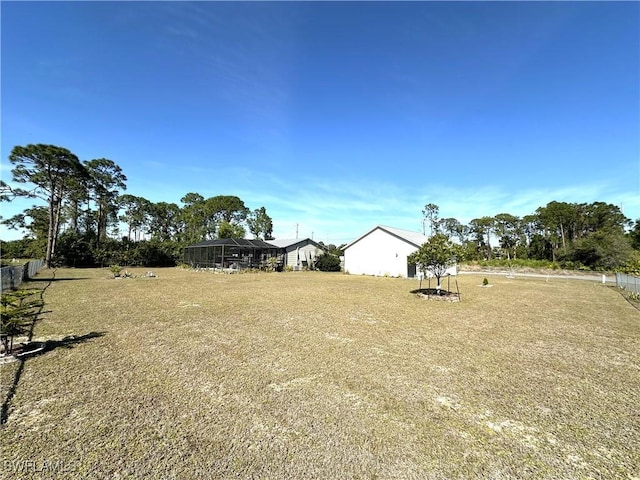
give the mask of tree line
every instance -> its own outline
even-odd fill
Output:
[[[19,197],[41,200],[45,205],[35,205],[12,217],[1,221],[9,228],[26,230],[27,235],[21,240],[2,242],[3,257],[44,257],[48,268],[57,263],[73,266],[107,265],[113,263],[133,265],[172,265],[179,261],[183,247],[208,239],[225,238],[244,238],[248,231],[255,238],[266,240],[272,239],[273,223],[264,206],[251,211],[238,196],[220,195],[206,198],[197,193],[187,193],[181,200],[182,205],[166,202],[151,202],[143,197],[125,193],[127,178],[121,168],[114,161],[103,158],[81,161],[68,149],[53,145],[31,144],[13,147],[8,159],[14,167],[11,172],[13,182],[26,188],[15,188],[0,180],[0,201],[10,201]]]
[[[251,211],[238,196],[220,195],[207,198],[195,192],[186,193],[177,204],[162,201],[155,203],[140,196],[125,193],[127,178],[121,168],[114,161],[104,158],[81,161],[68,149],[52,145],[31,144],[12,148],[9,158],[13,183],[25,186],[17,189],[0,180],[0,201],[10,201],[18,197],[31,198],[43,202],[1,222],[8,227],[27,231],[24,239],[1,243],[3,257],[44,257],[48,267],[56,263],[72,266],[119,265],[174,265],[181,260],[183,247],[208,239],[225,238],[243,238],[248,234],[264,240],[272,239],[273,223],[264,206]],[[422,211],[423,233],[430,236],[443,235],[458,244],[461,259],[473,261],[542,261],[570,269],[640,269],[640,219],[633,222],[624,215],[618,206],[602,202],[574,203],[553,201],[522,217],[506,213],[476,218],[465,225],[455,218],[440,217],[440,207],[430,202]],[[331,254],[340,255],[343,246],[328,245]]]
[[[464,260],[487,261],[498,259],[513,263],[519,260],[531,260],[549,262],[556,266],[569,269],[614,270],[618,269],[640,270],[640,218],[634,222],[625,216],[618,206],[604,202],[582,203],[570,203],[553,201],[522,217],[506,213],[472,219],[468,224],[463,224],[454,218],[441,218],[438,206],[432,203],[427,204],[422,211],[423,233],[428,236],[443,235],[460,246],[460,254]]]

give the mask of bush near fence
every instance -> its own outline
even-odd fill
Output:
[[[635,276],[622,273],[616,273],[616,286],[624,289],[631,292],[635,292],[636,294],[640,294],[640,277]]]
[[[10,290],[15,290],[25,281],[34,277],[44,266],[44,259],[40,259],[27,262],[26,264],[14,266],[1,267],[1,291]]]

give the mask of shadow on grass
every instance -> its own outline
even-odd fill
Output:
[[[409,292],[420,298],[450,302],[458,302],[461,300],[460,293],[447,290],[443,289],[429,288],[420,288],[418,289],[412,290]]]
[[[80,336],[71,335],[59,340],[48,340],[44,342],[33,342],[42,346],[42,350],[37,351],[33,350],[33,354],[29,354],[30,350],[25,350],[25,356],[30,357],[35,356],[49,352],[59,348],[63,348],[70,349],[75,347],[75,345],[87,342],[89,340],[102,337],[107,333],[103,331],[104,332],[93,332]]]
[[[44,313],[49,313],[49,311],[44,311],[44,294],[54,281],[77,280],[77,278],[63,279],[55,279],[55,269],[52,278],[39,280],[34,279],[33,281],[40,281],[47,284],[41,289],[37,288],[28,290],[33,290],[33,295],[39,295],[40,301],[37,309],[27,315],[31,318],[27,337],[27,341],[14,355],[18,362],[18,366],[16,370],[6,395],[0,408],[0,426],[5,424],[8,421],[10,404],[15,394],[26,363],[29,358],[41,355],[59,348],[73,348],[78,344],[84,343],[92,339],[104,336],[106,332],[91,332],[87,334],[79,336],[71,335],[59,340],[50,340],[42,342],[32,342],[33,337],[36,324],[40,319],[39,317]]]
[[[24,347],[17,356],[19,364],[5,398],[0,409],[0,425],[4,424],[8,421],[10,404],[15,394],[26,363],[28,359],[45,354],[56,349],[61,348],[71,349],[77,345],[88,341],[92,339],[104,336],[107,332],[91,332],[85,335],[77,336],[73,335],[65,337],[60,340],[50,340],[43,342],[31,342]]]
[[[48,283],[53,282],[70,281],[83,280],[87,280],[91,278],[89,277],[80,277],[58,278],[39,278],[35,277],[28,280],[31,282],[44,282]]]
[[[444,289],[426,288],[421,288],[419,289],[411,290],[410,293],[415,294],[419,294],[435,296],[446,296],[457,295],[456,292],[452,292]]]

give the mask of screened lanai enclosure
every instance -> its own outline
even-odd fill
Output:
[[[232,269],[237,270],[251,268],[262,268],[269,258],[274,258],[281,263],[281,256],[277,247],[261,240],[254,240],[235,238],[208,240],[184,248],[184,262],[196,268]]]

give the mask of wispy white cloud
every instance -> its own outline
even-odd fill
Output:
[[[251,205],[265,205],[274,219],[274,233],[278,236],[288,236],[292,234],[297,223],[300,235],[308,236],[314,231],[323,241],[325,236],[333,243],[343,243],[355,238],[377,224],[384,224],[417,231],[421,228],[421,211],[426,203],[433,203],[440,206],[440,217],[453,217],[464,223],[482,216],[493,216],[499,213],[509,213],[520,216],[534,213],[536,209],[552,201],[581,202],[588,203],[602,201],[624,206],[624,213],[631,218],[635,218],[640,214],[637,195],[632,192],[618,192],[605,183],[566,186],[558,188],[536,188],[508,189],[498,186],[462,187],[438,185],[427,186],[422,192],[416,192],[392,183],[370,181],[352,182],[344,179],[329,183],[308,178],[298,181],[288,181],[281,178],[272,178],[260,184],[262,188],[254,190],[243,190],[240,195]]]
[[[506,212],[520,216],[534,213],[536,209],[552,201],[585,202],[605,201],[622,207],[626,216],[634,220],[640,217],[640,192],[620,191],[615,186],[604,182],[557,187],[521,188],[486,185],[475,187],[462,187],[454,185],[436,184],[427,185],[419,191],[391,182],[364,179],[357,180],[306,176],[293,169],[289,175],[280,176],[240,166],[222,167],[197,168],[197,181],[186,182],[169,177],[150,179],[130,178],[128,191],[155,202],[164,201],[179,203],[180,198],[190,191],[201,193],[205,197],[223,194],[238,195],[251,210],[265,205],[274,222],[274,236],[282,238],[293,238],[297,232],[300,237],[312,236],[317,240],[335,244],[348,243],[376,225],[381,224],[416,231],[421,229],[421,211],[426,203],[434,203],[440,207],[440,217],[453,217],[464,223],[478,217]],[[8,209],[3,205],[3,216],[7,217],[20,212],[12,206]],[[9,165],[4,162],[0,164],[3,178],[7,177]]]
[[[552,201],[561,201],[573,203],[587,203],[602,201],[620,206],[621,203],[629,203],[627,216],[639,213],[640,197],[638,193],[621,191],[614,186],[604,182],[593,182],[593,183],[555,187],[526,188],[495,186],[488,185],[475,188],[463,187],[465,188],[435,186],[428,197],[430,203],[434,203],[440,206],[440,214],[444,217],[454,217],[465,223],[474,218],[487,215],[491,216],[501,213],[509,213],[520,216],[534,213],[537,208],[544,206]]]

